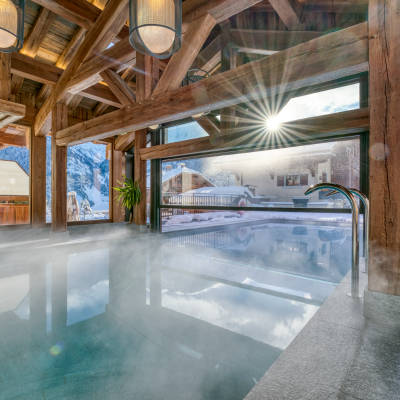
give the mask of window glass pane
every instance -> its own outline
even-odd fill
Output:
[[[15,127],[2,127],[1,132],[5,134],[21,137],[21,147],[11,146],[0,142],[0,225],[29,224],[30,220],[29,213],[30,174],[29,167],[29,160],[30,154],[29,150],[25,145],[25,136],[26,128]]]
[[[207,132],[196,122],[185,124],[169,128],[166,130],[165,139],[165,143],[172,143],[191,139],[208,136]]]
[[[72,221],[102,219],[109,219],[109,161],[106,157],[106,146],[92,143],[87,143],[80,145],[68,148],[67,167],[67,189],[68,193],[67,208],[68,221]]]
[[[295,120],[334,113],[359,108],[359,83],[338,88],[311,94],[298,97],[291,99],[278,115],[275,122],[280,123]]]
[[[106,155],[106,146],[92,143],[85,143],[85,144],[74,146],[68,148],[67,163],[67,215],[68,221],[79,221],[105,219],[109,219],[109,161]],[[47,222],[51,222],[51,138],[47,138],[47,170],[46,182],[47,214],[46,218]]]
[[[177,161],[165,161],[162,165],[162,204],[167,205],[245,207],[260,207],[270,211],[273,207],[284,208],[304,207],[313,208],[350,208],[349,202],[340,195],[324,198],[328,191],[320,191],[306,197],[304,193],[309,186],[324,182],[337,183],[347,187],[359,189],[360,161],[360,147],[359,138],[348,140],[338,141],[256,152]]]

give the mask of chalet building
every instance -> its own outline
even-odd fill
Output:
[[[180,163],[177,168],[173,169],[172,165],[167,165],[165,169],[162,173],[162,193],[166,195],[171,195],[184,193],[196,189],[206,187],[214,187],[215,185],[203,175],[199,172],[189,168],[187,168],[185,163]]]
[[[348,187],[359,188],[360,158],[359,141],[344,141],[319,144],[318,145],[294,147],[283,150],[279,149],[266,152],[257,152],[250,155],[228,156],[215,159],[212,165],[217,169],[234,173],[236,180],[236,186],[248,186],[256,195],[270,198],[271,202],[291,202],[293,197],[304,197],[305,190],[312,185],[329,182],[336,183]],[[326,192],[320,191],[321,196],[315,195],[316,200],[322,198]]]
[[[64,400],[110,400],[114,399],[179,400],[387,400],[400,398],[400,117],[400,0],[0,0],[0,400],[27,399]]]
[[[0,225],[4,225],[25,224],[29,223],[29,176],[21,166],[16,161],[10,161],[0,160]]]

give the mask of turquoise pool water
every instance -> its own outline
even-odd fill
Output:
[[[3,250],[0,256],[0,400],[25,399],[55,400],[66,399],[143,399],[240,400],[244,398],[314,314],[350,268],[350,230],[345,227],[307,225],[261,224],[256,226],[233,227],[200,234],[173,236],[116,237],[109,240],[77,241],[61,245],[41,244],[40,248],[26,249],[22,246]]]

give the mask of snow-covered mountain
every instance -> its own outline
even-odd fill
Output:
[[[67,171],[67,187],[68,191],[76,191],[79,205],[83,199],[88,199],[90,205],[96,209],[108,209],[109,195],[109,162],[106,158],[106,146],[100,145],[95,145],[91,143],[87,143],[81,145],[68,148]],[[0,159],[17,161],[25,171],[29,174],[29,150],[25,148],[14,147],[10,147],[0,151]],[[51,201],[51,138],[47,136],[46,149],[47,156],[46,165],[46,194],[49,204]]]

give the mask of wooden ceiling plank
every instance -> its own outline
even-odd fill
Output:
[[[108,69],[100,73],[101,76],[111,90],[123,105],[128,105],[132,104],[136,101],[136,97],[134,93],[122,78],[121,76],[114,71]]]
[[[289,49],[247,64],[237,68],[156,97],[124,108],[65,130],[58,133],[57,144],[69,146],[99,139],[131,130],[135,130],[152,125],[169,122],[195,114],[272,96],[309,86],[315,85],[368,70],[368,31],[366,22],[340,31],[337,31]]]
[[[86,57],[91,54],[93,50],[97,45],[109,31],[112,26],[120,17],[121,13],[127,13],[128,7],[128,0],[111,0],[86,35],[81,45],[77,51],[74,58],[68,65],[64,72],[56,84],[52,89],[50,95],[43,105],[35,119],[35,135],[40,136],[44,136],[49,132],[42,129],[48,119],[51,118],[51,113],[54,106],[62,96],[68,84]]]
[[[152,96],[156,96],[168,91],[174,90],[180,86],[186,74],[215,25],[216,21],[210,14],[206,14],[190,24],[184,36],[181,49],[173,55],[164,72],[160,79],[158,84],[152,95]]]
[[[303,12],[303,7],[298,0],[269,0],[269,2],[289,30],[299,30],[305,28],[302,26],[301,19]]]

